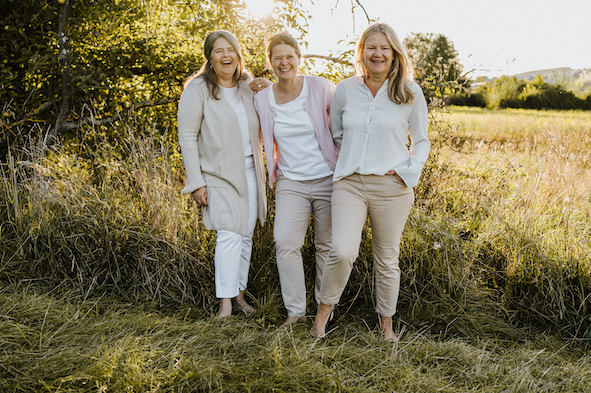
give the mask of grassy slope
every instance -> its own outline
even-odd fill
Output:
[[[220,321],[188,309],[167,313],[136,305],[118,303],[106,298],[85,301],[77,296],[55,297],[50,294],[39,295],[29,290],[9,288],[0,293],[0,391],[11,391],[168,391],[181,392],[210,391],[295,392],[299,391],[414,392],[583,392],[591,386],[591,355],[581,347],[543,335],[520,342],[505,341],[486,337],[441,339],[414,328],[403,329],[400,342],[393,344],[383,342],[376,330],[370,331],[363,321],[353,319],[344,323],[327,340],[317,341],[309,336],[310,322],[287,329],[279,327],[265,315],[263,303],[261,311],[249,316],[236,316]]]

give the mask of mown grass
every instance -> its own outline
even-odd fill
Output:
[[[183,169],[174,140],[131,119],[114,131],[125,138],[109,139],[91,129],[79,143],[45,149],[41,143],[15,147],[1,165],[0,198],[0,391],[492,391],[584,391],[589,384],[588,347],[591,337],[591,115],[584,112],[493,111],[461,108],[432,112],[432,150],[401,245],[402,282],[396,324],[403,337],[397,345],[382,343],[376,330],[370,230],[365,230],[360,254],[340,306],[341,322],[328,340],[317,342],[309,337],[309,322],[287,330],[278,327],[284,317],[272,241],[272,219],[257,229],[248,291],[258,310],[252,317],[236,316],[222,322],[214,319],[216,303],[213,287],[213,253],[215,237],[202,227],[196,206],[181,193]],[[311,267],[314,252],[310,232],[304,250],[304,261]],[[309,287],[313,281],[311,268],[307,270]],[[313,315],[313,299],[308,310]]]
[[[402,324],[401,340],[394,344],[384,342],[377,331],[358,318],[352,318],[326,340],[317,341],[309,336],[310,322],[282,329],[264,313],[265,304],[253,315],[217,320],[191,308],[169,313],[136,304],[122,303],[108,297],[86,300],[76,295],[39,294],[29,289],[10,287],[0,292],[0,375],[0,390],[8,392],[44,391],[59,392],[77,391],[194,392],[204,391],[251,392],[339,392],[438,392],[560,392],[585,391],[591,384],[590,355],[583,347],[545,335],[521,342],[484,337],[442,339],[424,329]]]

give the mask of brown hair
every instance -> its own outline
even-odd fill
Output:
[[[233,81],[237,84],[248,77],[247,73],[244,72],[244,59],[242,55],[239,42],[233,34],[224,30],[218,30],[208,34],[203,45],[203,49],[206,61],[198,72],[187,79],[184,84],[185,88],[194,78],[201,77],[205,80],[209,93],[214,99],[219,100],[218,93],[219,93],[218,78],[210,62],[211,54],[215,41],[220,38],[226,39],[231,45],[238,56],[239,64],[233,76]]]
[[[384,34],[393,51],[393,59],[391,68],[388,74],[388,93],[390,100],[398,104],[406,104],[414,99],[414,95],[411,90],[409,82],[412,81],[413,69],[412,64],[401,41],[398,38],[393,28],[384,23],[376,23],[368,27],[363,33],[359,41],[357,49],[357,69],[365,79],[369,74],[366,66],[363,61],[363,53],[366,40],[373,33],[379,32]]]
[[[298,58],[301,58],[301,52],[297,40],[287,32],[284,32],[273,35],[270,39],[267,44],[267,51],[268,61],[271,62],[272,51],[275,46],[283,44],[291,46],[295,51]]]

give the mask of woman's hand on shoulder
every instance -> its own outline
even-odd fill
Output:
[[[200,188],[199,188],[191,193],[193,200],[202,206],[208,206],[207,199],[207,187],[205,186]]]
[[[256,77],[249,83],[249,87],[254,94],[258,93],[261,90],[267,87],[273,83],[271,82],[265,78],[260,77]]]

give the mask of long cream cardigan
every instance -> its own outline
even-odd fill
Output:
[[[178,108],[178,121],[179,141],[186,171],[186,185],[182,192],[188,194],[201,187],[207,186],[208,196],[208,206],[203,209],[203,218],[206,228],[212,230],[227,230],[247,236],[248,210],[248,190],[239,121],[231,107],[220,92],[221,99],[217,100],[211,97],[203,78],[197,77],[186,86],[181,97]],[[248,119],[248,125],[256,172],[258,196],[258,217],[262,224],[266,218],[267,207],[264,166],[259,121],[253,105],[253,95],[248,86],[248,80],[239,83],[239,91]]]

